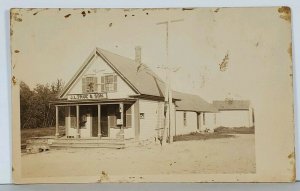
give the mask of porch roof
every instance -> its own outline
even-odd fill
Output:
[[[130,98],[124,98],[122,99],[103,99],[91,100],[93,99],[87,100],[63,100],[51,101],[50,104],[55,105],[94,105],[103,103],[107,104],[118,103],[133,103],[137,100],[136,99]]]

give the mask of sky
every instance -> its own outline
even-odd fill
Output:
[[[290,44],[290,23],[281,18],[277,8],[202,8],[193,10],[171,9],[126,9],[50,9],[18,10],[12,23],[12,47],[15,76],[33,88],[38,82],[43,84],[53,82],[57,79],[61,79],[66,82],[72,77],[95,47],[102,48],[123,56],[134,58],[134,46],[142,46],[142,62],[146,64],[160,76],[164,79],[164,71],[161,66],[167,62],[166,49],[166,26],[156,24],[163,21],[182,19],[182,22],[174,22],[169,25],[169,62],[172,68],[180,69],[172,73],[172,88],[176,90],[196,94],[208,100],[231,98],[238,99],[250,99],[255,96],[252,88],[254,84],[261,86],[267,85],[276,81],[277,88],[286,88],[286,83],[291,78],[285,78],[286,81],[281,81],[282,75],[290,75],[290,60],[287,50]],[[228,65],[225,71],[220,71],[219,65],[228,53]],[[18,49],[18,53],[13,52]],[[22,21],[18,22],[19,17]]]

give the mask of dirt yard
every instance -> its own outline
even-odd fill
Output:
[[[32,137],[52,136],[55,136],[55,127],[46,127],[44,128],[35,128],[21,129],[21,144],[25,144],[27,140],[31,138]],[[65,128],[60,126],[59,129],[59,134],[62,135],[65,133]]]
[[[99,175],[102,171],[112,175],[122,175],[129,176],[135,174],[143,175],[189,173],[199,173],[203,174],[216,173],[255,173],[255,143],[253,134],[237,134],[233,137],[227,138],[203,140],[183,141],[175,142],[169,145],[162,147],[158,144],[145,146],[131,147],[119,150],[109,149],[71,149],[51,150],[46,152],[35,154],[22,154],[22,176],[27,178],[32,177],[49,177],[58,176],[62,177],[69,176],[94,176]]]

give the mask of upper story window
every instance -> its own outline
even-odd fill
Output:
[[[85,93],[90,93],[97,92],[97,77],[85,77],[83,78],[82,79],[82,92]]]
[[[116,92],[117,90],[117,75],[111,74],[103,76],[101,78],[101,92]]]

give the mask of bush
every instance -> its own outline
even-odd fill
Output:
[[[213,131],[217,133],[236,134],[254,134],[255,132],[255,127],[227,127],[219,126],[221,127],[218,127]]]
[[[202,133],[192,132],[192,133],[185,135],[178,135],[173,137],[174,142],[178,141],[182,141],[197,140],[203,140],[214,139],[225,138],[229,138],[236,137],[233,135],[224,134],[216,133]]]

